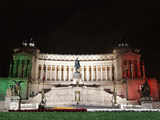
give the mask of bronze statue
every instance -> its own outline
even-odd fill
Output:
[[[24,81],[18,81],[14,80],[12,81],[16,84],[10,86],[11,92],[12,90],[12,95],[15,96],[20,96],[20,91],[21,87],[20,84]]]
[[[146,82],[142,85],[141,90],[141,97],[150,97],[150,88],[148,84],[147,79]]]
[[[75,67],[76,72],[78,72],[78,71],[80,67],[80,63],[78,59],[79,58],[76,58],[74,67]]]

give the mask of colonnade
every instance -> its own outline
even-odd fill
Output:
[[[10,65],[9,77],[15,77],[26,78],[30,76],[32,67],[32,64],[30,60],[14,60]]]
[[[123,73],[123,78],[133,79],[137,78],[141,78],[142,76],[142,70],[143,72],[142,67],[143,67],[140,62],[141,61],[136,60],[138,61],[134,60],[126,60],[124,61],[124,65],[123,70],[124,68]]]
[[[63,81],[72,81],[73,79],[74,67],[72,66],[56,65],[39,65],[38,74],[38,79],[43,80],[43,79],[46,80]],[[97,81],[112,80],[112,74],[114,74],[112,70],[112,66],[110,65],[100,65],[94,66],[95,65],[91,66],[81,66],[80,69],[81,77],[82,81]]]

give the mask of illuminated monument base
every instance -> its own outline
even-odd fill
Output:
[[[90,85],[90,87],[87,83],[85,86],[83,81],[82,83],[80,72],[77,71],[73,73],[73,82],[67,86],[65,87],[61,87],[65,84],[61,84],[62,86],[57,87],[52,87],[50,91],[45,94],[46,99],[46,103],[45,106],[48,107],[69,106],[79,105],[84,106],[99,106],[112,107],[113,105],[114,100],[113,99],[113,94],[107,93],[104,89],[103,87]],[[40,103],[41,101],[41,94],[39,94],[30,101],[30,103]],[[117,96],[116,98],[119,104],[126,104],[127,102],[125,98],[122,98]]]

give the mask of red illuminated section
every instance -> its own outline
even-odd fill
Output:
[[[139,101],[141,96],[140,91],[141,91],[141,87],[145,82],[147,80],[150,87],[150,96],[151,96],[153,100],[159,100],[159,88],[158,81],[156,79],[152,78],[147,78],[145,72],[144,62],[141,62],[140,58],[141,56],[140,54],[129,51],[129,52],[123,54],[122,57],[122,64],[121,62],[122,68],[122,77],[127,80],[127,82],[124,86],[124,89],[126,89],[126,85],[128,86],[128,89],[127,94],[128,100],[135,100]]]
[[[132,52],[129,52],[122,55],[122,69],[123,73],[122,74],[123,78],[130,79],[135,79],[143,77],[141,75],[141,68],[140,59],[140,55]]]
[[[137,100],[139,101],[141,96],[140,91],[141,91],[141,87],[145,82],[145,80],[139,79],[135,80],[128,80],[128,100]],[[150,88],[150,96],[152,97],[153,101],[159,100],[159,88],[157,80],[153,78],[149,78],[151,79],[148,79],[148,83]]]

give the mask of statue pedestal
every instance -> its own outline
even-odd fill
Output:
[[[81,79],[81,73],[79,72],[74,72],[73,77],[73,84],[77,84],[78,85],[83,84],[83,83]]]
[[[19,102],[20,98],[19,96],[9,96],[5,98],[5,105],[7,110],[18,110],[19,106]]]
[[[141,100],[141,106],[146,109],[152,109],[152,97],[143,97],[139,100]]]

